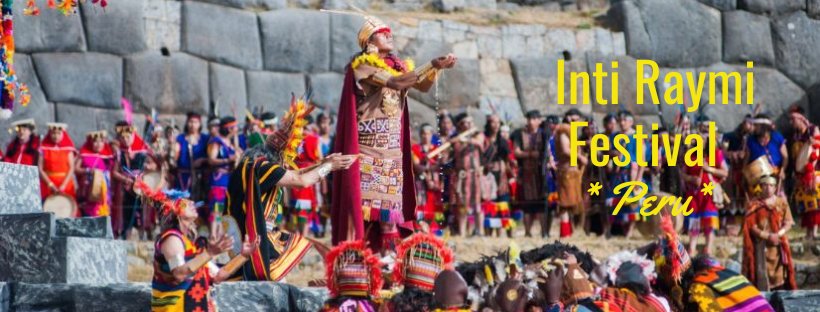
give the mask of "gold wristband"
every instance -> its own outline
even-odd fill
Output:
[[[392,76],[392,75],[385,70],[383,70],[373,74],[372,79],[373,82],[380,87],[384,87],[387,85],[387,81],[394,76]]]
[[[240,254],[235,257],[221,269],[227,272],[229,276],[233,275],[238,269],[244,265],[248,258],[245,256]]]
[[[204,266],[210,261],[212,257],[206,251],[199,254],[193,259],[185,264],[190,270],[193,273],[197,272],[198,270]]]
[[[428,62],[428,63],[420,67],[415,70],[417,77],[417,84],[426,80],[435,81],[438,71],[432,64],[432,62]]]

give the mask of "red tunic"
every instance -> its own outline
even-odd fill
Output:
[[[38,151],[40,147],[40,141],[39,137],[32,135],[29,142],[22,146],[19,145],[19,139],[16,139],[7,146],[5,157],[0,158],[5,162],[25,165],[36,166],[37,164]]]
[[[43,157],[43,169],[51,182],[58,187],[67,179],[71,180],[61,192],[75,200],[75,188],[74,177],[69,175],[71,169],[74,164],[70,162],[69,155],[76,155],[77,150],[67,133],[63,131],[62,140],[58,143],[53,142],[48,135],[44,140],[40,149],[41,157]],[[41,180],[41,197],[44,200],[53,193],[46,182]],[[79,210],[77,210],[77,215],[79,218]]]
[[[310,186],[303,188],[291,188],[291,197],[294,202],[293,207],[297,210],[296,212],[299,222],[306,222],[311,211],[317,207],[318,203],[315,186]],[[320,158],[319,137],[308,132],[305,137],[300,148],[300,152],[294,161],[299,168],[306,168],[318,162]]]

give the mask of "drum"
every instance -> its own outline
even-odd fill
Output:
[[[225,234],[234,239],[234,245],[233,249],[228,252],[229,256],[232,258],[240,254],[242,246],[243,240],[242,235],[237,222],[232,216],[222,216],[222,228]]]
[[[154,191],[158,191],[162,186],[162,176],[160,172],[152,172],[148,173],[144,173],[138,178],[145,182],[149,188],[150,187]],[[138,195],[143,195],[142,190],[138,188],[135,183],[134,192]]]
[[[54,213],[57,218],[67,218],[74,217],[77,209],[77,205],[75,201],[70,197],[66,195],[57,193],[51,195],[46,198],[43,204],[43,210],[46,212],[50,212]]]
[[[749,164],[744,168],[743,173],[745,179],[749,185],[756,185],[762,177],[775,174],[774,169],[768,160],[767,156],[761,156]]]
[[[811,141],[803,144],[800,150],[796,156],[796,162],[795,171],[798,173],[803,173],[806,167],[809,162],[814,151],[812,146]]]
[[[665,204],[665,205],[658,214],[648,217],[642,222],[638,222],[636,225],[637,230],[646,238],[656,238],[660,233],[660,226],[662,215],[669,214],[673,211],[673,205]],[[651,211],[657,208],[660,202],[663,197],[672,197],[675,195],[663,192],[655,192],[647,195],[644,199],[655,196],[656,200],[652,202],[652,207],[646,210]],[[682,211],[676,216],[672,215],[672,221],[676,232],[680,233],[683,227],[684,216]],[[681,204],[685,203],[685,198],[681,198]]]
[[[103,183],[106,183],[104,173],[99,170],[92,170],[92,179],[90,187],[90,190],[88,194],[88,200],[95,202],[99,202],[103,200],[105,196],[103,189]]]

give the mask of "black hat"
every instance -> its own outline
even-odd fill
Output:
[[[584,116],[578,109],[574,108],[571,109],[565,112],[564,117],[573,116],[573,115],[575,116],[584,117]]]
[[[466,113],[461,113],[456,116],[455,121],[456,124],[460,123],[460,122],[469,117],[471,116]]]
[[[234,126],[238,125],[237,124],[236,120],[234,117],[230,116],[227,116],[220,119],[220,127],[224,128]]]
[[[613,113],[607,113],[603,119],[604,123],[606,123],[610,121],[611,120],[617,120],[618,118],[617,114]]]
[[[559,124],[561,119],[556,115],[548,115],[545,120],[547,124]]]
[[[538,119],[542,118],[540,111],[536,110],[530,110],[525,115],[527,119]]]

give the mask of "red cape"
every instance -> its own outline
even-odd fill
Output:
[[[352,223],[355,233],[354,239],[359,240],[365,237],[365,229],[361,206],[360,166],[358,160],[347,170],[335,171],[333,175],[333,190],[331,206],[332,241],[334,247],[347,240],[348,226],[348,216],[352,216]],[[358,141],[356,84],[352,70],[347,67],[338,113],[337,127],[333,152],[348,155],[359,155]],[[403,216],[406,222],[412,223],[415,219],[415,213],[416,201],[410,137],[409,110],[405,102],[402,117],[402,142],[401,149],[403,153]],[[377,224],[368,228],[368,246],[375,251],[381,250],[381,229]],[[403,238],[412,234],[412,230],[400,225],[400,231]]]

